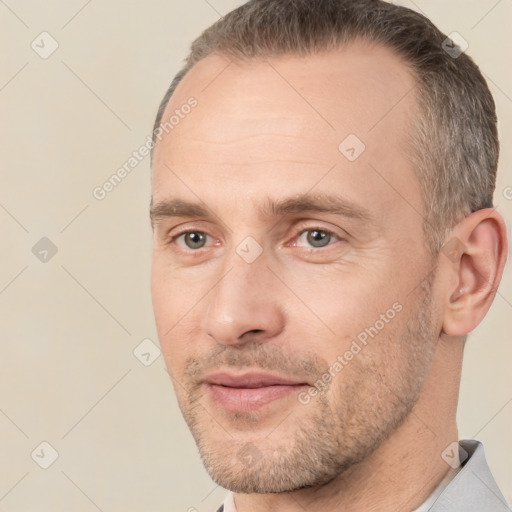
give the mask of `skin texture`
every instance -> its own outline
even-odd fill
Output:
[[[405,65],[387,49],[359,42],[339,50],[303,58],[289,56],[242,63],[214,55],[198,63],[182,81],[167,108],[164,120],[194,95],[199,105],[155,147],[153,175],[153,206],[173,197],[202,203],[214,218],[157,216],[153,220],[152,299],[160,342],[182,413],[198,445],[206,469],[218,484],[233,491],[238,512],[300,511],[309,505],[332,511],[413,510],[423,502],[450,469],[440,455],[458,437],[455,418],[463,351],[462,336],[476,327],[490,307],[506,261],[506,233],[502,217],[490,208],[466,216],[445,239],[457,239],[458,254],[442,251],[434,261],[429,258],[423,240],[423,202],[408,154],[407,137],[416,111],[415,80]],[[226,411],[213,402],[202,379],[209,373],[220,369],[238,375],[250,370],[270,372],[311,386],[348,351],[359,334],[383,318],[388,320],[332,378],[328,386],[304,404],[294,392],[257,410]],[[259,216],[257,208],[269,198],[276,200],[309,192],[334,194],[367,210],[370,218],[363,220],[331,213],[304,212],[276,217]],[[349,161],[337,147],[350,134],[355,134],[367,147],[355,161]],[[250,235],[263,250],[253,262],[247,263],[236,250]],[[185,230],[207,234],[202,245],[179,234]],[[332,231],[321,248],[316,230]],[[394,304],[398,309],[390,320],[387,315]]]

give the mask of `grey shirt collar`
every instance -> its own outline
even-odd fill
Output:
[[[466,459],[458,473],[440,495],[430,509],[430,512],[511,512],[510,508],[498,487],[487,464],[483,444],[475,440],[459,440],[459,451],[460,461]]]

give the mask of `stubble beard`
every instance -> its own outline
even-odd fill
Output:
[[[241,435],[219,411],[207,412],[200,402],[201,396],[197,387],[186,396],[178,392],[180,408],[198,447],[202,461],[211,478],[222,487],[238,493],[280,493],[325,485],[341,475],[348,469],[366,459],[404,422],[419,399],[432,359],[439,333],[434,332],[432,325],[431,279],[423,283],[423,292],[417,302],[417,307],[399,333],[393,333],[393,343],[381,333],[351,361],[333,381],[327,390],[320,393],[307,405],[297,404],[292,411],[284,411],[280,418],[276,418],[276,429],[271,434],[247,435],[247,425],[252,423],[256,428],[260,417],[258,413],[238,416],[237,421],[243,421],[245,427]],[[385,350],[372,350],[379,342],[399,352],[387,357]],[[292,431],[292,435],[279,435],[284,426]],[[213,440],[210,433],[214,430],[222,438]],[[239,454],[249,452],[251,462]]]

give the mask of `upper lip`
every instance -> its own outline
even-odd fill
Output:
[[[305,384],[304,382],[298,381],[267,373],[255,372],[250,372],[238,375],[225,372],[216,372],[208,375],[204,380],[206,383],[238,388],[253,388],[264,387],[274,385],[296,385]]]

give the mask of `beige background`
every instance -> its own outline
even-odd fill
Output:
[[[0,215],[1,244],[0,287],[0,512],[29,511],[213,511],[226,492],[214,484],[203,469],[192,438],[179,412],[161,355],[147,367],[132,352],[146,337],[157,343],[149,289],[151,240],[148,212],[150,196],[149,158],[141,162],[102,202],[93,197],[92,190],[107,180],[144,142],[150,132],[158,104],[193,39],[221,15],[243,2],[223,0],[154,1],[76,0],[59,1],[0,0],[0,42],[2,46],[0,73],[1,158]],[[483,440],[490,466],[508,501],[512,503],[512,347],[511,343],[512,283],[510,263],[489,315],[469,338],[465,359],[458,419],[461,437]],[[512,185],[512,76],[510,67],[512,0],[465,1],[417,0],[403,4],[426,13],[446,34],[457,30],[469,43],[468,53],[472,55],[488,78],[499,110],[502,153],[495,203],[511,228],[512,202],[504,197],[504,190]],[[31,250],[42,237],[48,237],[59,251],[42,263]],[[51,42],[37,37],[47,30],[60,46],[45,60],[31,48],[32,41],[48,51]],[[59,453],[56,461],[46,470],[38,465],[51,462],[51,448],[39,445],[45,440]]]

